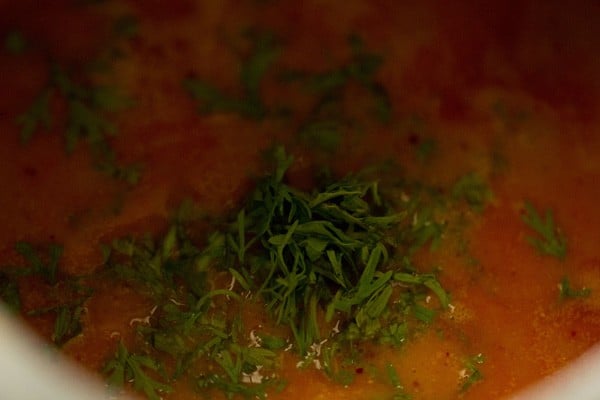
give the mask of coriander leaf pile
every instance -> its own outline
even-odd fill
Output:
[[[81,319],[84,312],[84,304],[92,294],[93,290],[84,284],[80,277],[66,277],[59,273],[59,264],[63,251],[63,247],[56,244],[49,244],[45,252],[28,242],[18,242],[15,246],[15,252],[19,254],[24,261],[24,265],[4,265],[0,274],[0,298],[14,313],[21,313],[29,317],[35,317],[54,316],[54,326],[50,339],[57,347],[61,347],[69,341],[79,335],[82,330],[82,323]],[[20,281],[25,278],[29,278],[39,283],[44,290],[45,305],[23,310],[20,291]]]
[[[135,18],[127,15],[117,19],[114,24],[110,45],[88,65],[80,65],[75,68],[69,65],[64,65],[55,60],[52,54],[47,54],[49,61],[47,82],[33,100],[27,109],[18,115],[15,122],[19,126],[21,143],[27,144],[38,132],[58,129],[64,138],[66,152],[71,155],[80,141],[86,141],[91,151],[93,164],[98,170],[115,179],[134,185],[139,181],[141,173],[140,165],[125,165],[117,160],[117,155],[111,144],[112,138],[118,135],[118,125],[115,121],[118,114],[132,107],[134,102],[122,89],[105,81],[115,59],[123,56],[121,42],[136,35],[137,27]],[[25,46],[25,39],[19,36],[7,38],[7,46]],[[55,113],[54,103],[63,103],[67,113],[63,118]]]
[[[354,379],[347,366],[360,360],[358,349],[364,344],[374,342],[400,347],[418,325],[426,327],[438,313],[448,307],[450,299],[434,273],[422,273],[411,263],[410,254],[416,244],[426,244],[419,229],[414,229],[413,216],[421,207],[412,202],[392,206],[380,192],[378,182],[349,177],[330,183],[309,193],[286,184],[286,171],[294,161],[281,146],[273,150],[274,171],[260,180],[241,208],[230,221],[210,233],[205,246],[199,246],[188,235],[190,222],[176,221],[160,241],[147,237],[116,239],[109,251],[105,269],[114,279],[133,285],[156,303],[146,322],[136,326],[136,341],[129,348],[121,342],[104,369],[113,385],[132,380],[133,387],[153,399],[171,388],[173,382],[184,377],[193,380],[200,392],[222,391],[227,397],[264,398],[268,392],[285,386],[285,376],[278,375],[282,351],[295,353],[301,360],[297,367],[316,367],[338,382],[348,385]],[[248,303],[265,310],[267,321],[258,329],[244,325],[243,312]],[[353,361],[346,359],[352,353]]]

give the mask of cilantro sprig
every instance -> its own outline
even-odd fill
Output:
[[[381,283],[374,282],[375,269],[381,257],[383,245],[376,246],[383,236],[383,229],[393,223],[398,217],[394,215],[380,216],[371,215],[368,203],[363,199],[368,195],[378,198],[376,184],[364,184],[352,181],[331,185],[323,192],[312,196],[298,191],[283,183],[284,174],[291,161],[280,148],[276,154],[278,164],[275,174],[263,181],[257,188],[247,206],[237,219],[238,242],[229,234],[227,243],[235,244],[240,264],[234,267],[265,298],[266,304],[278,323],[291,326],[300,354],[305,354],[313,343],[318,341],[321,337],[317,314],[318,309],[330,304],[329,321],[334,311],[339,310],[349,313],[352,306],[365,302],[381,288]],[[264,256],[254,252],[255,260],[249,268],[245,261],[246,254],[256,246],[265,250]],[[342,305],[342,294],[350,293],[358,285],[354,297]],[[368,268],[362,273],[362,264],[372,250],[374,254]],[[390,273],[380,281],[389,280]],[[361,253],[366,257],[360,261]]]
[[[522,217],[523,220],[537,235],[527,237],[528,242],[542,254],[551,256],[563,261],[567,251],[567,242],[562,232],[555,224],[553,214],[551,210],[546,210],[544,217],[538,212],[530,202],[526,202],[524,206],[525,212]]]
[[[15,246],[15,250],[23,259],[25,263],[19,266],[4,266],[0,276],[0,299],[6,302],[12,310],[24,312],[27,316],[36,316],[48,314],[55,314],[53,331],[50,339],[56,346],[60,347],[79,334],[82,330],[82,324],[81,320],[84,313],[84,303],[92,295],[92,290],[81,283],[77,277],[59,277],[59,263],[63,250],[62,246],[55,244],[47,245],[46,253],[27,242],[18,242]],[[21,310],[21,299],[19,286],[20,278],[33,277],[40,277],[47,288],[45,294],[51,305],[28,310]]]
[[[464,361],[464,368],[461,372],[460,377],[460,387],[459,389],[460,393],[463,393],[470,389],[473,385],[482,380],[484,376],[480,370],[480,366],[485,363],[485,356],[481,353],[480,353],[469,358]]]
[[[271,375],[263,377],[259,371],[272,371],[275,366],[275,352],[265,347],[249,347],[245,342],[247,333],[236,311],[242,306],[241,297],[230,289],[215,287],[210,284],[213,271],[209,258],[221,256],[218,247],[219,241],[211,242],[202,250],[192,244],[181,222],[175,222],[162,238],[156,240],[148,236],[123,238],[113,241],[111,249],[107,253],[106,271],[116,280],[128,282],[155,301],[156,305],[146,323],[137,327],[138,339],[134,348],[143,350],[145,366],[154,370],[167,359],[169,367],[162,370],[163,382],[173,382],[182,378],[196,380],[198,389],[204,391],[208,389],[222,391],[230,398],[236,394],[249,398],[264,398],[267,388],[279,383]],[[131,373],[129,377],[134,389],[145,393],[148,398],[153,399],[157,392],[166,388],[150,381],[143,375]],[[126,360],[124,350],[119,346],[115,360],[109,360],[104,371],[111,374],[108,380],[113,380],[115,368]],[[119,378],[123,372],[120,366],[118,372]],[[192,366],[202,366],[191,370]]]
[[[311,192],[302,191],[287,184],[286,174],[294,159],[280,147],[273,151],[274,170],[260,181],[234,219],[209,235],[207,243],[201,247],[190,239],[191,223],[178,219],[158,240],[149,235],[116,239],[106,253],[105,276],[132,285],[156,304],[149,316],[136,326],[136,339],[129,349],[119,343],[114,357],[108,360],[104,371],[113,383],[127,382],[151,399],[167,391],[177,379],[192,379],[201,391],[221,391],[228,397],[264,398],[268,391],[280,387],[283,381],[277,374],[277,352],[292,349],[302,358],[301,365],[315,365],[337,382],[348,384],[353,380],[352,366],[361,361],[358,346],[368,341],[400,346],[411,336],[414,327],[430,325],[438,313],[449,307],[450,297],[440,283],[435,272],[425,273],[412,264],[412,254],[427,243],[441,240],[440,232],[444,225],[436,222],[435,206],[425,204],[427,196],[405,182],[393,189],[402,193],[395,203],[389,200],[376,181],[365,181],[353,176],[329,183]],[[254,334],[260,340],[251,340],[241,318],[246,298],[263,305],[272,318],[270,324],[286,326],[289,330],[283,336],[273,336],[267,331]],[[63,343],[79,331],[83,302],[59,302],[50,310],[58,315],[53,337],[56,343]],[[35,271],[49,283],[60,281],[57,269],[60,252],[58,247],[44,257],[37,254],[31,245],[22,244],[18,247],[28,262],[26,268]],[[233,279],[228,285],[222,277],[227,274]]]
[[[278,56],[279,48],[270,34],[254,34],[248,34],[248,38],[252,43],[252,51],[241,63],[239,74],[239,81],[242,92],[240,96],[228,94],[212,84],[198,78],[188,78],[183,81],[183,88],[199,103],[198,108],[201,113],[236,113],[246,118],[258,120],[262,119],[268,112],[261,95],[261,84],[268,70]]]
[[[4,272],[0,271],[0,300],[2,300],[11,312],[18,313],[21,309],[21,299],[18,282],[14,277]]]
[[[301,82],[304,88],[313,94],[315,99],[313,108],[309,115],[302,121],[298,135],[301,140],[313,147],[331,153],[336,150],[344,135],[355,130],[363,121],[370,120],[386,123],[391,119],[392,109],[389,95],[385,88],[376,80],[376,74],[383,61],[382,57],[377,54],[367,51],[361,38],[356,35],[349,35],[348,42],[351,52],[351,57],[345,64],[317,73],[308,73],[304,71],[288,71],[284,77],[287,82]],[[357,116],[357,111],[347,106],[348,100],[348,88],[354,86],[360,87],[364,97],[369,103],[366,116]]]
[[[35,99],[29,109],[17,118],[17,122],[21,127],[21,140],[26,144],[39,129],[49,129],[53,123],[50,108],[50,99],[54,96],[59,96],[66,102],[67,110],[67,116],[64,128],[65,146],[68,153],[73,151],[80,140],[85,140],[91,148],[95,163],[100,170],[113,177],[134,184],[139,178],[139,168],[135,166],[121,166],[116,161],[116,156],[109,143],[109,138],[117,134],[117,127],[108,117],[112,114],[129,108],[132,104],[131,100],[114,87],[108,86],[76,83],[72,76],[63,69],[57,63],[51,67],[49,83]]]
[[[169,359],[173,361],[165,376],[172,380],[188,376],[191,365],[213,365],[208,371],[201,368],[196,380],[199,388],[221,390],[228,396],[264,397],[267,387],[277,387],[281,381],[266,374],[276,368],[276,353],[291,342],[295,350],[305,361],[312,360],[338,381],[350,382],[352,377],[340,363],[340,357],[348,351],[356,352],[352,344],[372,340],[399,345],[408,337],[411,323],[432,322],[437,311],[424,300],[430,294],[436,296],[442,309],[448,306],[449,298],[434,274],[419,273],[407,263],[395,261],[399,243],[408,244],[418,239],[398,234],[396,229],[405,230],[412,208],[391,213],[376,181],[364,182],[354,177],[346,178],[308,194],[286,184],[286,172],[294,160],[280,147],[273,152],[275,165],[272,173],[261,180],[233,221],[224,228],[210,234],[207,245],[200,249],[191,242],[182,223],[175,223],[160,240],[154,240],[150,236],[115,240],[106,263],[117,279],[136,285],[157,303],[147,324],[137,327],[146,356],[156,361]],[[248,333],[238,317],[231,318],[231,313],[243,308],[242,296],[262,300],[274,323],[289,327],[290,337],[261,336],[261,345],[254,347],[246,340]],[[226,271],[234,280],[228,288],[209,285],[210,277]]]
[[[224,248],[222,254],[230,254],[224,265],[237,279],[242,286],[261,295],[276,323],[290,326],[299,355],[310,354],[310,348],[328,337],[324,335],[325,326],[334,322],[334,318],[342,320],[344,332],[339,335],[349,340],[382,338],[404,331],[398,324],[403,325],[405,309],[419,310],[425,307],[413,296],[424,291],[432,291],[439,296],[443,308],[448,304],[447,295],[433,275],[422,275],[413,270],[389,266],[389,251],[395,245],[394,232],[407,217],[406,212],[390,213],[381,197],[377,182],[362,182],[354,178],[348,178],[331,184],[320,191],[306,193],[289,186],[284,181],[286,171],[293,161],[281,147],[274,151],[276,166],[273,174],[261,181],[221,242]],[[397,310],[395,318],[389,315],[389,305],[392,299],[398,299],[398,284],[411,289],[402,292],[408,296],[403,309]]]
[[[483,179],[482,177],[475,173],[468,173],[459,178],[455,183],[452,189],[452,195],[455,200],[464,200],[475,212],[481,212],[492,198],[492,193],[487,183]]]
[[[114,358],[105,365],[103,372],[109,374],[107,381],[110,385],[116,388],[124,387],[125,382],[132,381],[135,389],[144,393],[149,400],[161,400],[160,393],[169,393],[173,390],[171,386],[158,380],[162,371],[162,366],[153,358],[146,356],[129,352],[123,342],[119,342]]]
[[[567,277],[563,277],[561,281],[558,286],[561,300],[564,300],[589,297],[591,293],[591,288],[583,287],[579,289],[573,288],[570,281]]]
[[[27,242],[18,242],[15,246],[15,250],[20,254],[27,263],[24,267],[15,270],[15,273],[19,275],[37,275],[42,277],[49,285],[53,285],[57,283],[58,264],[63,252],[62,246],[55,244],[49,244],[47,252],[47,256],[45,257],[35,249],[33,245]]]
[[[102,172],[116,179],[132,184],[136,184],[140,177],[140,167],[136,165],[124,165],[118,162],[116,153],[111,145],[111,139],[119,133],[115,119],[116,115],[132,106],[134,101],[113,85],[97,83],[105,77],[99,73],[107,72],[115,58],[121,57],[123,53],[120,47],[123,39],[129,39],[137,34],[137,26],[135,17],[127,15],[116,20],[107,48],[99,53],[88,65],[70,66],[62,65],[55,60],[49,63],[47,83],[33,100],[29,108],[16,117],[16,123],[20,129],[20,138],[23,143],[29,142],[37,132],[51,129],[56,123],[52,105],[56,102],[65,103],[66,115],[58,128],[64,136],[66,152],[71,153],[80,141],[86,141],[90,147],[94,165]],[[5,46],[12,51],[23,51],[27,44],[18,32],[14,32],[6,38]],[[48,59],[53,60],[52,54],[47,54]]]
[[[407,394],[402,384],[399,376],[393,364],[386,364],[385,368],[386,370],[387,376],[390,382],[394,389],[394,393],[391,400],[411,400],[411,396]]]
[[[23,53],[27,50],[28,44],[26,39],[22,32],[14,30],[7,33],[4,39],[4,51],[12,55],[19,55]]]

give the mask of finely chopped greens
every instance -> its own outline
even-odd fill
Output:
[[[552,210],[547,209],[543,217],[530,202],[525,202],[524,207],[523,221],[536,235],[526,237],[529,244],[537,250],[539,254],[553,257],[563,262],[567,254],[567,241],[561,229],[556,226]],[[564,300],[582,298],[588,297],[591,292],[590,288],[584,287],[580,289],[576,289],[572,287],[569,278],[564,276],[558,285],[559,295],[560,300]]]
[[[266,118],[287,119],[298,119],[297,136],[299,141],[327,153],[334,153],[345,135],[352,132],[361,132],[365,122],[375,122],[381,125],[391,121],[392,109],[389,92],[377,79],[377,73],[383,61],[381,56],[367,51],[361,38],[354,34],[348,36],[348,43],[351,55],[345,64],[318,72],[308,72],[303,70],[285,69],[275,63],[283,49],[274,34],[249,30],[244,36],[250,47],[250,53],[239,58],[238,94],[228,93],[204,79],[193,75],[183,80],[182,86],[198,104],[198,111],[202,114],[236,114],[247,119],[259,121]],[[310,113],[299,112],[289,101],[296,96],[289,96],[276,107],[268,106],[260,89],[267,80],[274,82],[278,88],[301,96],[309,94],[311,99]],[[350,106],[356,99],[355,89],[360,90],[360,97],[367,100],[364,106],[356,107]]]
[[[465,205],[476,212],[482,212],[492,195],[484,179],[475,173],[466,174],[447,189],[402,180],[381,189],[377,178],[366,179],[359,174],[336,180],[330,177],[310,193],[289,185],[285,176],[294,160],[279,146],[272,151],[273,171],[259,181],[232,220],[215,222],[205,244],[193,239],[194,222],[177,218],[161,239],[148,235],[117,238],[104,248],[106,259],[98,274],[84,278],[89,284],[97,275],[132,286],[155,304],[147,317],[137,320],[133,342],[118,341],[113,357],[102,368],[109,384],[117,388],[128,384],[151,400],[170,392],[179,378],[192,381],[199,392],[209,396],[216,390],[228,397],[266,398],[268,392],[284,387],[285,377],[281,370],[281,352],[293,352],[299,359],[297,368],[318,368],[334,381],[348,386],[354,380],[354,367],[362,362],[361,347],[373,343],[399,347],[450,307],[450,296],[438,281],[438,267],[416,265],[412,257],[423,247],[437,248],[452,218]],[[297,85],[314,96],[311,111],[300,118],[296,134],[300,141],[332,154],[345,134],[356,130],[364,119],[382,125],[391,121],[391,105],[388,93],[375,77],[383,59],[367,51],[359,36],[349,35],[350,58],[345,64],[320,72],[287,71],[279,76],[278,85]],[[108,140],[118,129],[108,117],[130,106],[132,101],[114,87],[93,84],[93,80],[80,79],[56,63],[51,65],[48,84],[18,121],[23,141],[28,141],[38,130],[51,127],[50,103],[57,94],[65,100],[67,108],[65,135],[67,150],[72,151],[80,139],[89,141],[99,166],[112,176],[135,184],[139,176],[137,168],[118,165]],[[262,82],[282,51],[274,36],[250,31],[247,35],[251,51],[240,61],[240,94],[230,94],[195,76],[183,81],[184,88],[198,102],[201,113],[235,113],[252,120],[293,114],[290,109],[270,110],[261,94]],[[53,341],[60,347],[78,334],[91,290],[83,283],[67,280],[73,299],[28,313],[32,315],[56,314]],[[50,249],[49,262],[45,265],[26,243],[17,248],[37,275],[57,288],[58,247]],[[265,309],[269,321],[258,329],[246,325],[243,317],[248,303]],[[18,286],[13,276],[2,276],[0,294],[15,308],[19,307]],[[394,387],[394,398],[409,399],[391,363],[382,372]],[[137,33],[135,18],[117,20],[116,33],[126,38]],[[356,87],[367,100],[364,109],[359,112],[346,104]],[[433,151],[421,149],[423,161]]]
[[[242,90],[242,95],[237,97],[224,92],[210,83],[195,77],[191,77],[184,80],[183,87],[193,98],[199,102],[199,111],[203,113],[217,112],[228,113],[236,113],[248,118],[258,120],[264,118],[268,110],[261,97],[260,86],[264,76],[279,54],[279,50],[272,35],[249,32],[245,35],[252,44],[252,52],[243,62],[240,68],[239,79]]]
[[[443,196],[439,190],[403,182],[381,189],[377,181],[351,176],[325,184],[309,193],[287,184],[286,173],[294,161],[281,146],[272,151],[273,172],[260,180],[242,207],[228,223],[217,222],[205,245],[191,239],[195,221],[185,219],[181,212],[162,238],[157,240],[148,235],[118,238],[104,249],[106,258],[104,267],[91,276],[76,278],[59,277],[58,268],[62,247],[50,245],[46,256],[36,252],[30,243],[19,243],[16,248],[26,262],[24,267],[5,270],[0,294],[12,307],[19,307],[17,277],[24,275],[36,275],[48,285],[52,293],[68,290],[70,300],[28,312],[30,316],[52,313],[56,316],[52,340],[61,347],[80,332],[85,303],[92,293],[88,285],[96,279],[110,279],[131,285],[155,303],[149,315],[135,323],[135,340],[131,343],[119,342],[113,358],[107,361],[103,370],[111,385],[119,387],[127,382],[151,400],[157,399],[179,379],[192,379],[200,392],[222,391],[227,397],[265,398],[269,390],[277,390],[285,385],[285,376],[281,375],[279,354],[283,351],[294,352],[300,359],[298,368],[319,368],[334,381],[347,385],[353,382],[353,367],[361,363],[360,347],[370,342],[399,347],[418,330],[432,323],[438,313],[450,308],[450,297],[438,280],[435,267],[426,272],[413,263],[413,254],[425,245],[440,241],[449,220],[440,216],[463,203],[479,212],[490,193],[483,181],[470,175],[463,178]],[[247,327],[243,320],[246,303],[265,308],[270,319],[261,329]],[[402,388],[394,383],[397,398],[406,398]],[[393,378],[392,367],[387,367],[387,374]],[[565,290],[565,296],[573,296],[573,291]]]
[[[115,121],[117,114],[126,110],[134,105],[134,101],[119,88],[109,83],[104,83],[106,74],[114,60],[123,54],[121,41],[135,36],[137,29],[134,17],[126,15],[115,20],[108,50],[100,54],[88,65],[75,68],[58,63],[51,54],[46,55],[49,60],[47,81],[26,110],[16,117],[16,123],[20,129],[20,138],[23,143],[29,143],[35,134],[57,128],[63,136],[67,153],[72,153],[80,141],[85,140],[91,150],[94,166],[104,174],[132,185],[137,183],[140,177],[140,165],[125,165],[119,162],[110,141],[118,134],[118,127]],[[25,47],[25,39],[14,35],[7,38],[6,46],[16,47],[21,39]],[[55,103],[63,103],[66,111],[65,118],[56,115]]]
[[[92,290],[82,283],[80,277],[63,277],[58,275],[59,262],[63,252],[63,247],[56,244],[48,245],[46,251],[34,247],[30,242],[18,242],[15,246],[15,251],[21,256],[25,263],[20,266],[11,265],[3,266],[3,271],[0,275],[0,297],[14,312],[22,312],[19,285],[21,279],[30,278],[37,279],[43,284],[49,304],[26,311],[26,315],[32,317],[50,315],[54,315],[54,324],[50,339],[56,346],[60,347],[81,333],[82,327],[81,317],[84,311],[83,303],[92,295]]]
[[[567,245],[565,237],[560,230],[555,224],[553,214],[551,210],[546,210],[544,217],[539,213],[529,201],[524,204],[525,212],[522,217],[523,221],[534,231],[536,235],[527,237],[528,242],[541,254],[552,256],[560,260],[564,260],[567,250]]]
[[[538,22],[560,16],[556,6],[539,10],[526,6],[515,35],[495,35],[510,9],[490,14],[488,6],[445,7],[432,3],[383,1],[373,8],[369,2],[241,2],[68,0],[56,2],[17,2],[3,7],[2,63],[4,138],[3,244],[0,266],[0,298],[46,340],[49,352],[59,351],[105,378],[110,388],[153,400],[343,398],[368,400],[469,399],[504,397],[570,362],[600,337],[600,306],[596,298],[600,212],[596,208],[599,136],[589,132],[599,94],[588,90],[589,73],[556,74],[556,67],[572,64],[585,72],[598,71],[588,60],[600,42],[574,43],[583,36],[563,23],[550,27]],[[576,8],[575,20],[585,27],[590,10]],[[565,43],[570,44],[567,63],[560,58]],[[556,46],[539,54],[549,38]],[[463,24],[465,16],[485,24]],[[191,207],[176,208],[187,197]],[[98,174],[93,165],[117,180]],[[269,159],[259,157],[270,148]]]
[[[160,241],[147,237],[116,239],[107,254],[106,270],[116,279],[129,282],[153,299],[155,306],[144,323],[137,325],[135,348],[129,349],[120,343],[114,358],[104,367],[114,385],[133,380],[133,387],[154,399],[175,380],[185,377],[195,380],[199,390],[218,390],[230,397],[264,398],[268,390],[280,388],[286,381],[278,369],[279,351],[292,351],[302,358],[297,367],[321,369],[335,381],[345,384],[352,383],[351,366],[360,361],[359,349],[363,343],[372,342],[399,346],[412,335],[414,328],[431,323],[437,313],[449,308],[450,298],[437,279],[435,272],[423,273],[410,261],[412,252],[434,239],[431,233],[423,236],[422,227],[435,221],[414,223],[415,214],[434,215],[428,203],[405,199],[398,204],[389,203],[376,181],[364,181],[352,176],[328,184],[312,192],[301,191],[286,183],[286,172],[294,160],[279,146],[272,153],[275,166],[272,173],[260,180],[244,205],[231,221],[209,235],[206,246],[200,247],[189,238],[188,231],[194,223],[178,219]],[[246,302],[262,305],[271,319],[263,330],[256,331],[244,325],[241,316]]]

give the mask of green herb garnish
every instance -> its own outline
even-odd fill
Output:
[[[25,52],[27,48],[27,41],[21,32],[17,31],[10,31],[6,36],[4,40],[4,49],[10,54],[17,55],[21,54]]]
[[[423,322],[430,323],[436,314],[436,308],[447,308],[449,297],[433,274],[418,273],[404,262],[389,262],[399,239],[407,245],[421,239],[405,234],[399,237],[397,231],[413,223],[408,221],[409,208],[393,214],[381,195],[377,182],[363,182],[351,176],[310,193],[303,192],[285,184],[285,173],[294,160],[280,147],[273,152],[275,167],[272,174],[261,180],[238,215],[224,230],[213,232],[204,248],[200,250],[190,242],[181,224],[174,224],[158,242],[149,237],[117,239],[107,260],[108,269],[115,272],[115,278],[130,282],[157,302],[149,324],[138,327],[147,357],[156,361],[170,358],[175,366],[165,372],[172,380],[187,375],[191,365],[212,365],[211,369],[200,372],[196,379],[199,388],[221,390],[230,398],[235,395],[264,398],[267,387],[277,387],[281,381],[267,373],[275,368],[276,352],[293,345],[293,349],[304,358],[303,365],[318,365],[336,381],[348,384],[354,375],[340,361],[342,354],[358,354],[353,345],[370,339],[399,346],[410,335],[409,326]],[[256,348],[245,344],[249,335],[238,318],[224,318],[234,309],[243,307],[242,296],[250,294],[263,300],[275,324],[289,326],[290,337],[276,337],[258,332]],[[209,286],[210,277],[219,271],[229,273],[234,280],[229,289]],[[439,301],[427,305],[429,293]],[[229,299],[225,304],[218,299]]]
[[[464,393],[476,383],[482,380],[484,377],[480,370],[479,371],[479,366],[483,364],[485,360],[483,354],[479,353],[465,361],[464,368],[460,373],[461,384],[460,385],[460,392]]]
[[[389,119],[390,109],[389,99],[386,91],[378,84],[374,78],[376,72],[380,67],[383,61],[382,57],[374,53],[366,51],[363,40],[358,35],[350,35],[348,41],[352,54],[350,61],[343,66],[316,74],[312,75],[297,71],[288,72],[288,79],[305,81],[309,89],[322,94],[330,94],[345,86],[351,81],[357,82],[369,91],[369,94],[376,100],[374,109],[381,120],[385,121]]]
[[[552,256],[563,261],[566,255],[567,247],[566,240],[559,228],[555,226],[554,218],[551,210],[547,210],[544,218],[540,215],[530,202],[526,202],[524,206],[525,208],[525,213],[522,217],[523,221],[538,235],[527,237],[528,242],[537,249],[539,253]]]
[[[111,61],[115,56],[102,54],[88,66],[87,73],[69,71],[58,63],[52,63],[49,68],[48,81],[26,111],[16,117],[16,122],[20,129],[20,138],[23,143],[28,143],[37,132],[53,128],[53,120],[50,105],[54,98],[66,103],[66,117],[64,125],[57,128],[64,133],[66,153],[72,152],[80,140],[85,140],[92,151],[93,162],[101,171],[114,178],[134,184],[139,180],[140,168],[134,165],[121,165],[117,162],[115,153],[110,144],[111,138],[117,135],[118,129],[113,120],[114,115],[132,106],[133,102],[118,89],[110,85],[93,83],[98,76],[97,72],[106,70],[109,63],[105,58]],[[118,19],[115,25],[115,40],[123,37],[128,38],[136,33],[135,19],[129,16]],[[11,37],[12,48],[16,46],[18,37]],[[96,67],[97,71],[91,71]]]
[[[52,244],[48,246],[48,253],[47,257],[42,257],[34,248],[30,243],[24,242],[18,242],[15,246],[16,251],[27,261],[27,265],[22,270],[18,271],[18,274],[23,275],[40,275],[49,285],[53,285],[57,283],[58,263],[63,251],[62,246]]]
[[[160,393],[170,393],[172,390],[171,386],[159,380],[162,366],[153,359],[145,355],[131,354],[122,342],[119,342],[118,348],[113,359],[108,362],[104,368],[103,372],[109,375],[107,380],[110,385],[117,388],[123,387],[126,382],[132,381],[135,390],[143,392],[149,400],[161,400]]]
[[[20,137],[22,142],[25,143],[29,141],[35,132],[39,129],[48,129],[50,126],[52,121],[51,114],[49,110],[49,99],[53,92],[51,89],[44,89],[35,99],[28,110],[17,118],[17,123],[21,126]]]
[[[0,274],[0,298],[6,302],[10,308],[20,312],[21,301],[19,294],[18,278],[36,276],[40,278],[48,285],[45,294],[52,305],[27,311],[26,314],[30,316],[37,316],[50,313],[55,315],[54,329],[50,339],[59,347],[80,333],[82,328],[81,319],[84,310],[83,305],[92,293],[91,289],[82,285],[77,278],[58,278],[59,261],[63,251],[62,246],[51,244],[47,246],[47,255],[35,249],[33,245],[27,242],[18,242],[15,246],[15,250],[25,259],[25,265],[6,267],[5,271]]]
[[[588,297],[591,293],[591,289],[584,287],[580,289],[576,289],[571,286],[570,280],[565,276],[558,285],[559,289],[560,297],[563,300]]]
[[[421,140],[416,148],[416,155],[419,162],[424,163],[428,162],[437,151],[438,149],[438,145],[436,140],[432,138],[425,138]]]
[[[290,326],[298,352],[302,355],[310,355],[312,347],[324,339],[323,331],[334,319],[343,321],[341,337],[365,340],[399,333],[398,324],[402,324],[404,309],[398,311],[396,319],[389,317],[389,304],[393,297],[393,287],[399,282],[413,290],[406,307],[421,310],[412,296],[421,290],[432,291],[440,297],[443,306],[447,306],[447,296],[433,275],[420,275],[411,270],[389,269],[388,263],[395,230],[408,215],[403,212],[394,214],[387,212],[376,182],[365,183],[353,178],[348,178],[313,193],[300,192],[284,183],[285,172],[293,160],[279,147],[274,154],[276,162],[275,172],[260,183],[226,236],[224,253],[235,255],[225,262],[226,268],[240,278],[243,285],[261,295],[276,323]],[[325,311],[325,321],[317,316]]]
[[[115,35],[119,37],[127,39],[135,37],[139,34],[139,25],[138,20],[135,16],[131,15],[124,15],[118,18],[117,18],[113,25],[113,30]]]
[[[80,333],[82,329],[81,320],[81,316],[84,310],[82,305],[76,305],[71,307],[64,305],[58,307],[56,320],[53,333],[51,337],[52,341],[59,346],[60,346],[70,339],[74,337]]]
[[[404,388],[401,382],[397,372],[393,364],[386,364],[386,370],[387,376],[390,382],[394,389],[394,393],[391,400],[410,400],[411,396],[406,393]]]
[[[173,381],[184,377],[195,380],[200,390],[213,389],[224,392],[228,398],[236,394],[251,398],[264,398],[266,389],[281,384],[271,375],[276,363],[274,350],[281,347],[280,340],[266,335],[261,339],[262,347],[250,347],[246,345],[247,335],[239,316],[225,317],[241,306],[241,296],[229,289],[211,288],[209,275],[214,273],[212,259],[223,257],[222,249],[223,243],[219,236],[212,236],[208,244],[202,251],[192,244],[180,223],[175,223],[159,241],[149,237],[116,239],[107,258],[107,268],[114,273],[114,278],[135,285],[157,303],[148,322],[137,328],[146,359],[158,366],[162,360],[170,360],[173,367],[165,368],[164,375]],[[137,385],[136,377],[132,376],[134,388],[144,391],[145,378]],[[195,376],[189,372],[192,365],[204,365],[206,369],[200,369]],[[218,299],[228,299],[224,303]]]
[[[301,71],[288,71],[284,77],[288,81],[297,81],[303,83],[305,88],[315,95],[315,104],[310,114],[305,118],[300,127],[299,138],[311,146],[331,153],[336,150],[344,135],[356,129],[359,125],[356,121],[369,120],[375,120],[381,123],[390,122],[392,111],[389,95],[383,86],[377,82],[375,75],[382,62],[382,58],[378,55],[366,51],[364,44],[358,36],[352,35],[348,40],[352,54],[351,59],[342,66],[318,73],[308,73]],[[347,106],[348,96],[347,89],[351,86],[359,86],[364,93],[364,97],[373,104],[367,111],[367,119],[357,115],[357,111]]]
[[[21,301],[18,284],[14,277],[6,273],[0,272],[0,300],[2,300],[11,312],[18,313],[21,309]]]
[[[272,36],[267,34],[259,35],[248,35],[253,45],[252,53],[241,63],[239,79],[242,92],[241,96],[234,96],[226,93],[206,81],[195,78],[184,79],[183,86],[193,98],[199,102],[199,111],[203,113],[235,113],[247,118],[259,120],[266,116],[267,110],[261,95],[261,84],[268,70],[279,54],[279,50]]]
[[[476,212],[481,212],[492,197],[492,193],[486,182],[478,175],[474,173],[470,173],[461,177],[454,185],[452,189],[452,195],[455,200],[465,200]]]

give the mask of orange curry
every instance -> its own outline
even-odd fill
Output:
[[[492,399],[505,397],[566,365],[600,339],[600,62],[600,5],[589,0],[568,8],[562,2],[510,1],[493,4],[470,2],[321,1],[63,1],[0,1],[0,82],[1,175],[0,208],[0,294],[3,300],[49,343],[103,379],[148,399],[249,398],[289,399]],[[357,259],[334,240],[347,238],[333,228],[303,244],[289,257],[333,268],[309,287],[311,299],[325,287],[325,297],[285,306],[290,298],[252,278],[287,286],[290,282],[253,272],[253,263],[277,264],[277,252],[261,253],[254,245],[277,246],[287,233],[259,238],[227,264],[215,256],[203,272],[206,297],[194,291],[194,275],[170,277],[171,303],[158,301],[154,289],[164,294],[164,281],[147,282],[143,270],[133,270],[136,247],[149,237],[157,242],[144,250],[163,269],[193,245],[192,270],[198,273],[216,232],[226,232],[223,247],[242,248],[251,237],[250,202],[256,187],[285,163],[283,182],[322,219],[315,195],[328,183],[350,176],[378,183],[382,204],[372,186],[348,200],[371,205],[377,226],[365,225],[365,237],[377,241],[354,246]],[[194,313],[193,303],[206,314],[187,320],[186,331],[171,335],[169,312]],[[174,224],[186,225],[186,242],[178,241],[172,253],[156,255],[167,248]],[[337,287],[332,284],[351,265],[358,269]],[[289,326],[304,330],[309,322],[317,327],[299,339]],[[342,233],[353,238],[359,229],[345,221]],[[371,257],[381,271],[365,273]],[[327,204],[350,211],[344,201]],[[373,254],[387,252],[387,265]],[[144,374],[128,370],[137,361]],[[195,336],[196,323],[208,328]],[[277,318],[277,310],[294,314]]]

